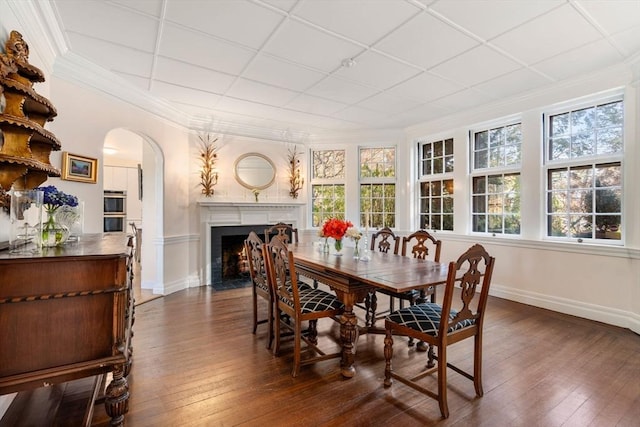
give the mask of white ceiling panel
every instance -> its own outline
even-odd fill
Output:
[[[261,53],[252,61],[243,74],[244,77],[281,87],[287,87],[294,90],[303,91],[307,89],[319,81],[326,76],[326,74],[275,58],[267,54]]]
[[[113,71],[117,71],[142,77],[150,77],[152,68],[153,58],[152,54],[102,41],[93,39],[80,34],[72,33],[68,36],[75,52],[108,70]]]
[[[392,95],[386,92],[384,92],[366,99],[358,104],[360,106],[368,109],[393,115],[407,111],[417,107],[422,104],[417,101]]]
[[[345,109],[333,115],[334,118],[338,118],[349,121],[366,124],[372,127],[377,127],[379,122],[388,116],[383,113],[359,107],[352,106]]]
[[[164,82],[178,82],[181,86],[201,90],[205,92],[212,92],[220,94],[224,94],[229,88],[236,78],[234,75],[222,73],[188,63],[177,61],[169,58],[159,57],[154,72],[154,78],[159,81]],[[176,76],[182,77],[176,80]]]
[[[578,5],[586,10],[590,17],[596,21],[610,34],[619,32],[634,27],[640,26],[640,1],[636,0],[579,0]]]
[[[522,67],[518,63],[507,57],[483,45],[455,57],[433,68],[432,72],[441,76],[446,76],[460,84],[469,87],[515,70]],[[469,73],[467,69],[469,64],[473,64],[473,73]]]
[[[128,8],[151,16],[155,18],[160,18],[162,11],[163,0],[148,0],[142,1],[120,0],[111,0],[111,2],[125,8]]]
[[[522,68],[475,86],[479,90],[492,96],[501,98],[505,98],[516,95],[520,93],[527,92],[541,87],[551,82],[548,78],[538,73],[526,68]]]
[[[452,93],[458,92],[465,87],[460,84],[434,75],[430,73],[425,72],[402,83],[389,89],[387,92],[396,95],[411,98],[419,101],[426,102],[437,99]]]
[[[232,86],[226,95],[245,100],[249,100],[267,105],[282,106],[292,100],[298,93],[296,92],[257,82],[246,79],[238,79]]]
[[[502,0],[483,1],[473,0],[457,0],[455,1],[443,1],[437,2],[432,6],[433,10],[448,20],[454,22],[485,40],[488,40],[513,28],[564,3],[564,0],[548,0],[526,1]]]
[[[640,53],[640,0],[117,0],[51,0],[32,2],[37,15],[52,21],[42,24],[61,31],[70,51],[114,73],[113,86],[131,82],[131,102],[154,97],[169,101],[186,116],[198,117],[188,124],[214,118],[221,127],[224,119],[232,129],[263,127],[276,131],[292,128],[299,134],[407,127],[481,105],[509,100],[559,81],[578,77],[615,65],[633,68]],[[350,57],[356,61],[352,68],[342,65]],[[54,15],[49,14],[44,5],[53,5]],[[142,97],[135,93],[136,87],[149,96]],[[98,85],[89,75],[85,84]],[[81,72],[72,77],[82,79]]]
[[[190,63],[221,72],[236,74],[240,73],[255,54],[255,52],[225,43],[199,33],[195,33],[172,25],[166,25],[160,41],[159,55]]]
[[[305,0],[295,11],[296,15],[312,23],[369,46],[397,27],[421,10],[407,2],[402,2],[395,0],[355,0],[343,1]]]
[[[213,1],[191,0],[182,0],[178,2],[167,2],[165,20],[172,22],[236,43],[258,49],[285,17],[269,9],[244,0],[217,0]]]
[[[378,43],[375,47],[389,54],[418,65],[427,69],[477,45],[477,41],[426,13],[422,13]]]
[[[212,108],[217,104],[221,97],[220,95],[199,90],[194,89],[187,87],[169,84],[159,81],[155,81],[153,85],[152,91],[155,95],[165,99],[171,101],[184,105]]]
[[[55,9],[59,15],[64,17],[62,30],[66,33],[79,33],[95,39],[111,42],[122,46],[126,46],[148,52],[153,52],[158,29],[158,21],[150,17],[119,6],[96,0],[72,1],[67,0],[60,0],[55,3]]]
[[[564,5],[494,39],[492,43],[517,58],[529,64],[533,64],[542,60],[581,46],[585,44],[596,40],[602,37],[598,30],[589,24],[585,18],[569,5]]]
[[[329,115],[343,109],[347,106],[346,104],[337,102],[330,100],[317,97],[306,94],[303,94],[298,96],[286,105],[286,108],[296,110],[302,112],[323,115]]]
[[[612,39],[628,54],[640,51],[640,25],[623,31],[612,36]]]
[[[620,61],[622,57],[611,45],[607,40],[601,40],[582,47],[578,48],[541,62],[535,65],[535,68],[558,80],[563,80],[574,76],[579,73],[587,73],[601,68],[605,68]],[[571,69],[565,65],[568,62],[574,65]]]
[[[368,51],[355,58],[355,65],[348,67],[342,67],[334,73],[335,75],[350,80],[382,89],[392,86],[419,74],[420,70],[415,67],[411,67],[399,62],[393,60],[381,54]]]
[[[354,44],[321,31],[313,27],[306,26],[298,22],[289,20],[276,34],[264,48],[266,52],[273,54],[282,58],[286,58],[296,63],[322,71],[331,72],[340,66],[342,59],[353,57],[363,49]]]
[[[324,98],[331,99],[341,103],[352,104],[362,100],[379,92],[375,89],[353,83],[334,77],[327,77],[312,88],[307,93]]]

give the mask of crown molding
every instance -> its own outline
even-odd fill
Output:
[[[20,31],[28,45],[30,50],[35,51],[43,63],[38,65],[43,68],[44,75],[51,75],[57,55],[67,50],[66,44],[59,28],[53,11],[49,3],[30,0],[2,0],[7,2],[8,7],[15,16],[21,27]]]

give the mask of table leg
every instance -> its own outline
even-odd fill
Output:
[[[355,375],[354,358],[354,345],[358,339],[357,318],[353,312],[353,305],[345,304],[345,308],[340,320],[340,327],[342,346],[341,373],[346,378],[351,378]]]
[[[114,367],[113,374],[113,378],[106,390],[105,408],[106,412],[111,418],[111,426],[124,426],[124,416],[128,411],[128,404],[129,396],[128,383],[126,377],[124,377],[124,365],[119,365]]]

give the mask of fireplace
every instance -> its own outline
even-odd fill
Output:
[[[246,257],[243,253],[243,242],[252,230],[263,239],[265,229],[271,226],[267,224],[262,225],[234,226],[211,227],[211,285],[217,285],[227,280],[232,280],[245,278],[249,279]]]
[[[284,222],[298,228],[302,221],[304,202],[272,202],[268,203],[242,202],[223,202],[199,201],[200,209],[202,272],[202,281],[208,285],[221,284],[223,280],[223,257],[227,258],[226,264],[233,264],[232,258],[237,258],[242,244],[250,231],[255,231],[263,240],[265,229],[279,222]],[[235,268],[242,270],[241,265],[234,267],[230,265],[225,268],[230,272]],[[231,255],[223,255],[223,248],[227,248]]]

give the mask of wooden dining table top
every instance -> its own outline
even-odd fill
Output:
[[[367,261],[354,257],[354,248],[350,247],[343,248],[341,256],[337,256],[333,253],[323,253],[317,245],[299,243],[301,244],[291,244],[288,248],[292,251],[296,266],[331,278],[346,285],[357,284],[386,289],[396,292],[402,292],[434,285],[444,284],[447,280],[448,264],[388,253],[373,251],[367,252],[371,260]]]

